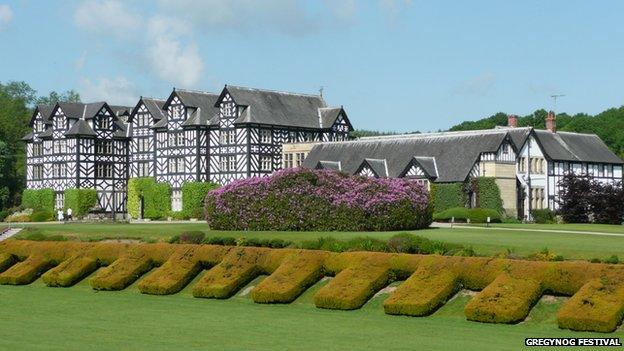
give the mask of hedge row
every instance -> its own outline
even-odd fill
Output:
[[[66,211],[71,207],[73,216],[79,218],[84,216],[89,213],[92,208],[97,205],[98,201],[97,192],[95,189],[68,189],[64,191],[64,210]]]
[[[204,207],[204,200],[209,191],[217,188],[220,186],[216,183],[204,182],[185,182],[182,187],[182,208],[183,216],[187,218],[194,218],[203,219],[205,218]]]
[[[42,189],[24,189],[22,196],[22,206],[25,208],[31,208],[35,210],[39,210],[51,212],[54,212],[55,206],[55,191],[51,188],[44,188]]]
[[[472,179],[472,188],[477,197],[477,207],[485,209],[490,209],[503,214],[503,202],[501,198],[500,189],[496,183],[496,178],[490,177],[477,177]]]
[[[323,264],[329,253],[323,252],[319,253],[301,250],[288,256],[274,272],[251,291],[251,295],[254,302],[261,303],[289,303],[293,301],[307,289],[318,281],[322,277],[323,271]]]
[[[538,281],[531,279],[520,279],[511,277],[509,274],[503,273],[471,300],[465,307],[465,314],[468,320],[490,323],[516,323],[525,319],[533,305],[538,301],[542,294],[542,286]]]
[[[425,266],[417,269],[406,281],[402,283],[390,297],[384,301],[383,305],[385,313],[396,315],[425,316],[434,312],[440,307],[459,289],[460,285],[458,274],[448,270],[439,270],[432,266],[427,267]]]
[[[141,212],[141,196],[143,199],[144,210],[143,217],[147,219],[161,219],[166,217],[169,213],[171,209],[171,186],[167,183],[157,183],[154,178],[147,177],[141,178],[131,178],[128,182],[128,194],[127,203],[128,213],[134,218],[140,218]]]
[[[0,276],[0,284],[28,284],[48,269],[59,265],[44,275],[45,282],[54,286],[69,286],[95,269],[94,262],[105,267],[90,282],[94,289],[119,290],[127,286],[154,266],[161,266],[139,284],[142,292],[167,295],[182,289],[202,267],[212,267],[192,289],[196,297],[227,298],[260,274],[270,275],[251,292],[254,301],[268,303],[291,302],[324,274],[335,277],[315,294],[314,301],[319,308],[352,309],[361,307],[368,299],[392,280],[406,280],[385,302],[384,307],[389,314],[424,315],[431,313],[447,299],[459,285],[471,290],[482,290],[466,307],[466,317],[471,320],[500,323],[511,323],[523,320],[542,293],[573,296],[559,315],[560,327],[581,330],[609,331],[620,323],[624,306],[624,265],[598,264],[586,262],[540,262],[478,257],[467,257],[368,252],[351,252],[335,253],[305,250],[177,244],[139,244],[60,242],[44,242],[12,240],[0,242],[0,268],[6,269]]]
[[[492,223],[501,222],[501,212],[492,209],[480,208],[472,208],[458,207],[445,210],[445,211],[434,213],[433,217],[434,221],[449,222],[453,219],[457,222],[467,222],[469,219],[471,223],[486,223],[489,216]]]
[[[435,212],[441,212],[451,208],[462,207],[467,203],[467,198],[463,183],[433,183],[432,186],[431,191],[433,199],[433,203]]]
[[[570,299],[566,303],[558,313],[557,318],[559,327],[579,331],[613,332],[622,321],[624,313],[624,285],[621,283],[615,283],[607,280],[595,279],[586,284]]]
[[[177,293],[185,287],[201,270],[201,265],[196,256],[196,252],[190,248],[186,248],[173,254],[164,264],[144,279],[139,282],[138,287],[141,292],[146,294],[161,295],[165,295]]]
[[[57,266],[43,274],[42,277],[47,286],[62,287],[71,286],[78,282],[88,275],[95,271],[99,267],[97,259],[80,255],[76,255],[62,262]]]

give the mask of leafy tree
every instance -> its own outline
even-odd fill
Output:
[[[559,183],[561,189],[559,195],[559,212],[562,216],[565,222],[572,223],[588,223],[590,218],[589,215],[591,211],[590,201],[593,195],[592,192],[592,180],[588,177],[583,177],[568,173],[562,179]]]
[[[624,216],[624,190],[621,183],[619,182],[615,184],[604,184],[594,180],[591,185],[592,189],[592,194],[590,200],[590,209],[593,216],[593,221],[597,223],[612,224],[621,224]]]
[[[39,97],[35,102],[39,105],[52,105],[58,102],[79,102],[81,101],[79,93],[73,90],[69,90],[60,94],[55,91],[50,92],[48,96]]]

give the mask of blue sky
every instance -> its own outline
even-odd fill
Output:
[[[621,24],[624,1],[470,1],[344,0],[322,1],[268,0],[166,0],[144,1],[86,0],[61,2],[22,0],[0,3],[0,81],[24,80],[41,93],[77,89],[85,100],[106,100],[114,104],[134,104],[139,96],[167,97],[173,86],[217,92],[226,84],[316,94],[320,86],[324,86],[324,95],[329,105],[344,105],[356,128],[402,131],[445,129],[461,121],[482,118],[501,111],[525,115],[539,108],[552,108],[551,93],[567,94],[557,104],[557,111],[597,113],[607,108],[623,105],[624,91],[620,83],[624,73],[624,28]]]

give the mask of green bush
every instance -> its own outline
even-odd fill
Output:
[[[553,211],[549,209],[536,209],[531,211],[532,216],[535,223],[541,224],[545,224],[554,223],[555,221],[555,215]]]
[[[603,263],[612,264],[618,264],[620,261],[618,256],[617,255],[613,255],[608,258],[604,260],[603,259]]]
[[[201,265],[193,250],[183,249],[171,255],[164,264],[138,283],[138,287],[142,294],[167,295],[177,293],[193,279],[201,271]]]
[[[203,241],[207,244],[215,245],[236,246],[237,244],[236,239],[232,237],[209,237]]]
[[[44,210],[40,210],[33,212],[33,213],[30,217],[30,221],[35,222],[43,222],[50,221],[54,220],[54,213],[50,211]]]
[[[55,191],[50,188],[45,188],[41,189],[25,189],[22,195],[22,206],[25,208],[31,208],[35,210],[44,210],[54,212],[55,206]]]
[[[204,242],[205,237],[205,233],[201,231],[187,231],[173,237],[169,241],[169,243],[190,244],[200,244]]]
[[[60,287],[64,287],[71,286],[81,280],[86,276],[95,271],[98,267],[98,262],[95,258],[78,255],[71,257],[64,261],[54,268],[42,275],[43,280],[47,286]]]
[[[64,193],[64,210],[67,211],[70,207],[72,210],[72,214],[75,218],[79,218],[84,216],[89,213],[90,209],[98,204],[97,190],[93,189],[67,189]]]
[[[151,219],[161,219],[166,217],[171,208],[171,188],[169,184],[165,183],[158,183],[152,178],[146,177],[144,178],[131,178],[128,183],[128,200],[127,198],[128,213],[134,218],[140,218],[140,200],[142,195],[144,206],[144,218]]]
[[[466,222],[469,218],[471,223],[485,223],[489,216],[492,223],[497,223],[501,222],[501,213],[493,209],[473,208],[458,207],[456,208],[452,208],[438,213],[434,213],[433,217],[435,221],[448,222],[454,217],[456,222]]]
[[[182,211],[186,218],[194,218],[203,219],[205,218],[204,207],[204,201],[208,192],[219,187],[219,185],[215,183],[205,182],[185,182],[182,187]]]
[[[476,177],[478,178],[473,178],[472,183],[473,190],[477,196],[477,207],[485,209],[492,209],[500,213],[504,211],[499,187],[496,183],[495,178],[491,177]]]
[[[461,245],[432,240],[427,238],[407,233],[401,233],[396,235],[395,235],[389,239],[387,245],[389,252],[419,254],[429,254],[452,255],[466,250]]]
[[[461,207],[465,205],[467,199],[463,183],[433,183],[431,192],[434,199],[433,203],[435,212],[441,212],[451,208]]]

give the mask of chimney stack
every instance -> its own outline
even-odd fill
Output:
[[[550,111],[547,116],[545,120],[546,130],[550,131],[551,133],[555,133],[556,131],[556,117],[554,112],[552,111]]]
[[[517,126],[518,117],[515,115],[511,114],[509,115],[508,116],[508,122],[507,126],[512,128],[516,128]]]

